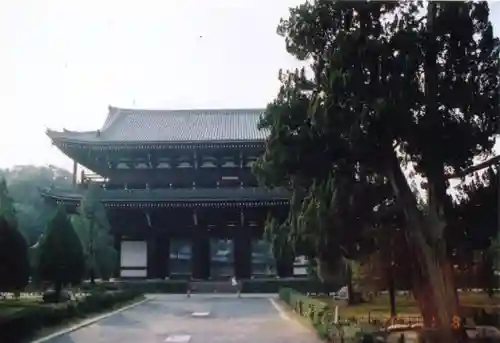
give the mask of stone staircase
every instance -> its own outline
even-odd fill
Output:
[[[232,285],[230,280],[223,281],[190,281],[189,288],[192,294],[211,293],[233,294],[237,294],[239,287]]]

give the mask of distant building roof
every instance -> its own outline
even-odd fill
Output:
[[[104,144],[108,143],[159,142],[186,143],[195,142],[229,142],[252,141],[263,141],[267,136],[267,132],[258,129],[258,121],[265,110],[259,109],[230,109],[190,110],[160,110],[126,109],[109,107],[109,112],[104,124],[100,130],[83,132],[79,132],[64,130],[60,132],[51,130],[47,131],[48,136],[54,140],[73,142]]]

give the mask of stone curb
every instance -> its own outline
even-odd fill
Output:
[[[281,318],[291,321],[293,319],[288,315],[287,311],[288,312],[280,302],[279,304],[279,300],[274,298],[269,298],[269,300],[273,306],[278,312]]]
[[[297,324],[311,332],[321,343],[327,341],[320,338],[317,331],[311,323],[299,315],[287,304],[278,299],[269,298],[271,303],[277,310],[282,318]]]
[[[146,298],[126,306],[110,312],[90,318],[72,326],[68,328],[62,329],[46,336],[33,341],[30,343],[42,343],[47,342],[53,339],[63,335],[69,333],[93,324],[101,320],[121,312],[137,306],[142,304],[153,299],[150,297],[146,297]]]

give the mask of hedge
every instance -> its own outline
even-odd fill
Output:
[[[184,280],[121,280],[119,281],[113,281],[102,282],[95,285],[85,284],[82,288],[82,290],[102,289],[105,290],[130,290],[138,292],[152,294],[156,293],[185,294],[187,291],[189,282]]]
[[[340,286],[336,284],[331,284],[323,283],[317,280],[305,279],[291,279],[256,279],[242,280],[242,293],[279,293],[281,288],[290,288],[303,293],[327,294],[334,292],[340,288]]]
[[[345,343],[354,342],[360,342],[365,335],[371,335],[373,331],[350,323],[346,323],[338,324],[334,323],[334,310],[325,303],[316,299],[307,296],[291,288],[281,288],[279,294],[279,298],[289,306],[301,317],[314,327],[321,338],[334,342],[341,342]]]
[[[281,288],[291,288],[303,293],[324,294],[328,294],[339,289],[340,285],[321,283],[320,281],[303,278],[305,279],[271,279],[251,279],[241,280],[242,286],[242,293],[278,293]],[[190,282],[187,280],[122,280],[116,281],[101,282],[95,285],[85,284],[81,290],[90,290],[97,289],[110,290],[129,289],[151,294],[155,293],[186,294]]]
[[[130,290],[121,290],[123,291],[103,292],[95,292],[80,300],[57,304],[45,304],[41,303],[36,305],[28,306],[4,317],[0,317],[0,342],[18,343],[27,341],[35,336],[40,329],[44,328],[59,325],[73,319],[83,318],[91,314],[109,310],[116,306],[139,297],[140,293]]]

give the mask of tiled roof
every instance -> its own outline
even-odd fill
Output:
[[[64,131],[60,132],[49,130],[47,133],[51,139],[78,142],[100,143],[141,142],[176,142],[180,143],[199,142],[227,142],[250,141],[263,141],[267,136],[267,132],[258,129],[257,125],[263,109],[182,110],[157,110],[123,109],[110,107],[109,112],[104,124],[100,130],[85,132]]]
[[[268,189],[258,187],[254,188],[208,188],[186,189],[148,189],[126,190],[122,189],[114,190],[104,190],[101,194],[103,202],[202,202],[244,201],[259,201],[288,200],[288,195],[286,191],[279,189]],[[41,190],[41,194],[46,197],[70,201],[79,201],[82,197],[84,191],[80,189],[67,189],[47,188]]]

